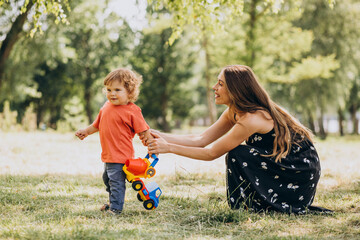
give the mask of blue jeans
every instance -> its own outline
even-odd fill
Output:
[[[116,163],[105,163],[104,166],[103,180],[105,185],[106,185],[106,191],[110,193],[109,194],[110,209],[119,210],[123,210],[123,208],[125,196],[126,185],[125,184],[126,174],[122,171],[124,164]]]

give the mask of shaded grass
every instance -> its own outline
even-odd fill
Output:
[[[42,175],[32,176],[10,175],[0,175],[0,238],[5,239],[358,239],[360,235],[360,217],[359,213],[360,191],[360,181],[355,181],[328,189],[320,188],[317,195],[315,204],[329,208],[337,211],[332,215],[313,215],[297,216],[277,213],[263,214],[257,214],[243,210],[232,210],[227,206],[225,188],[224,176],[220,174],[179,174],[172,176],[160,176],[156,178],[163,191],[159,207],[153,211],[146,211],[136,199],[136,194],[129,185],[126,194],[125,211],[119,216],[110,216],[99,211],[99,207],[107,200],[107,194],[104,189],[100,176],[70,175]]]

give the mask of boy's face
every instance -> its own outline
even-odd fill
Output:
[[[105,86],[106,88],[106,96],[109,101],[114,105],[127,105],[129,101],[128,94],[129,96],[127,89],[125,88],[123,83],[115,80],[111,83]]]

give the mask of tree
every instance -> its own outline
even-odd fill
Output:
[[[84,100],[84,106],[87,118],[90,123],[93,121],[95,112],[97,112],[100,104],[93,100],[102,87],[103,80],[110,71],[121,66],[127,66],[128,50],[132,45],[134,40],[133,32],[125,20],[112,11],[108,14],[106,10],[108,6],[102,1],[81,1],[73,9],[72,14],[67,18],[73,23],[64,30],[64,34],[68,40],[68,46],[73,50],[75,55],[70,64],[72,64],[71,75],[80,87],[80,94]]]
[[[326,4],[320,0],[308,0],[303,3],[304,12],[303,17],[296,23],[303,28],[314,31],[314,40],[311,52],[313,56],[320,55],[334,54],[340,66],[324,87],[327,92],[332,92],[332,98],[337,100],[333,104],[337,109],[340,135],[344,135],[344,126],[343,122],[345,118],[345,110],[349,110],[353,124],[353,133],[358,135],[358,121],[356,117],[356,113],[360,107],[359,97],[354,93],[360,88],[358,78],[360,71],[359,63],[360,59],[360,44],[359,40],[360,32],[360,6],[358,1],[349,0],[339,1],[334,9],[330,9]]]
[[[57,122],[62,118],[64,111],[64,107],[66,103],[70,98],[73,94],[74,89],[73,86],[73,80],[67,76],[67,65],[62,62],[56,62],[55,66],[48,65],[45,61],[40,67],[41,72],[40,72],[34,76],[34,80],[38,85],[37,91],[42,94],[40,98],[34,98],[29,100],[35,103],[35,108],[37,115],[37,127],[39,128],[40,122],[45,122],[44,119],[45,113],[49,113],[49,118],[48,122],[50,126],[55,129],[57,128]]]
[[[47,30],[42,34],[38,34],[30,38],[21,38],[15,45],[11,55],[7,62],[7,70],[5,74],[6,78],[13,80],[4,82],[0,90],[1,94],[0,102],[4,100],[10,100],[12,109],[18,111],[18,122],[21,122],[26,109],[32,104],[36,113],[37,118],[36,120],[38,127],[40,122],[43,122],[56,127],[56,121],[60,118],[63,111],[63,106],[72,94],[76,87],[72,78],[67,74],[68,62],[72,57],[71,49],[66,48],[66,38],[64,38],[60,29],[62,25],[56,25],[51,18],[47,24]]]
[[[210,121],[210,124],[214,124],[217,119],[217,113],[215,104],[214,99],[214,94],[213,92],[211,83],[213,82],[212,74],[213,62],[211,61],[211,57],[210,55],[211,53],[209,40],[210,36],[208,36],[208,31],[204,25],[203,31],[201,33],[201,46],[205,56],[204,77],[205,81],[206,97],[208,109],[208,113]]]
[[[74,24],[68,25],[57,25],[50,16],[46,25],[46,31],[42,34],[37,34],[31,38],[21,38],[14,47],[12,56],[8,59],[6,77],[13,80],[4,82],[0,96],[0,101],[7,99],[11,101],[11,107],[19,112],[18,117],[19,122],[27,106],[33,102],[37,116],[37,123],[46,122],[56,128],[57,121],[63,119],[65,113],[64,109],[69,102],[78,102],[73,99],[74,95],[84,100],[80,103],[84,105],[84,110],[89,122],[93,121],[95,109],[98,110],[104,99],[101,92],[103,79],[109,71],[117,67],[127,65],[128,48],[133,42],[133,32],[124,20],[111,11],[105,11],[108,5],[101,1],[95,2],[77,1],[71,3],[73,10],[67,18]]]
[[[24,25],[27,20],[30,13],[33,8],[32,20],[33,27],[30,31],[30,36],[33,36],[37,30],[42,31],[40,17],[48,13],[53,14],[56,18],[55,22],[66,22],[66,15],[64,12],[64,5],[68,10],[68,4],[67,0],[62,1],[60,0],[25,0],[23,5],[19,5],[17,1],[0,0],[0,7],[4,7],[1,11],[5,12],[13,7],[17,9],[20,8],[20,9],[16,11],[18,14],[14,22],[9,23],[11,27],[2,43],[0,49],[0,88],[1,90],[7,60],[15,44],[19,39],[22,35]]]
[[[313,39],[313,35],[311,31],[307,30],[303,30],[292,23],[295,20],[301,18],[301,12],[291,7],[284,6],[278,13],[266,13],[266,6],[262,5],[261,1],[252,0],[245,3],[242,17],[233,21],[241,24],[229,24],[224,28],[225,33],[222,32],[214,36],[210,47],[212,53],[210,58],[216,68],[231,64],[242,64],[251,66],[261,81],[268,86],[271,94],[275,99],[306,116],[311,110],[311,117],[317,109],[312,98],[308,97],[297,98],[296,95],[289,95],[289,92],[298,93],[289,86],[301,86],[309,83],[313,81],[317,78],[323,78],[325,83],[332,75],[331,71],[338,67],[333,55],[313,57],[307,56],[310,52]],[[301,107],[309,105],[303,102],[306,101],[314,107],[309,110]],[[323,104],[320,112],[325,109],[326,100],[322,100]],[[325,99],[331,99],[331,96]]]
[[[188,116],[190,110],[193,105],[191,91],[191,85],[189,85],[189,80],[192,75],[192,65],[194,60],[189,43],[185,37],[181,40],[176,40],[170,47],[167,43],[172,31],[168,26],[168,19],[159,19],[153,27],[145,30],[139,44],[134,50],[134,58],[132,58],[131,64],[136,72],[142,75],[144,80],[138,102],[142,109],[145,118],[154,120],[158,127],[165,131],[170,131],[171,127],[169,120],[181,120]]]
[[[173,15],[172,33],[169,39],[170,45],[180,36],[186,26],[189,25],[198,26],[198,32],[201,32],[203,26],[210,26],[214,31],[218,31],[221,27],[221,23],[227,18],[231,20],[234,16],[241,16],[243,13],[244,7],[249,1],[247,0],[213,0],[211,1],[195,0],[147,0],[156,9],[167,8]],[[260,0],[250,1],[256,5],[263,5],[267,9],[273,12],[276,12],[285,5],[287,5],[288,1]],[[294,0],[292,7],[297,8],[303,0]],[[327,2],[330,7],[334,6],[336,0],[321,0]]]

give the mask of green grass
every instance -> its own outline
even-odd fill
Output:
[[[164,193],[161,199],[159,207],[152,211],[145,210],[137,200],[135,191],[128,185],[126,202],[124,212],[119,216],[110,216],[99,211],[99,208],[107,198],[100,176],[68,175],[14,176],[0,175],[0,238],[5,239],[358,239],[360,235],[360,183],[356,182],[328,191],[320,189],[317,195],[317,204],[336,210],[333,215],[313,215],[297,216],[273,213],[267,215],[251,213],[243,210],[230,210],[227,205],[225,193],[209,190],[224,185],[224,176],[218,175],[213,176],[188,174],[173,176],[162,176],[155,179],[161,186]]]
[[[44,133],[8,133],[1,136],[0,153],[0,239],[178,239],[360,239],[360,137],[351,137],[342,138],[332,137],[325,141],[318,140],[316,144],[322,164],[322,176],[319,183],[314,205],[325,207],[336,211],[331,215],[309,215],[299,216],[275,213],[266,214],[257,214],[243,210],[230,210],[226,201],[225,173],[220,169],[210,169],[201,173],[177,170],[175,174],[160,174],[147,181],[156,181],[163,191],[158,208],[152,211],[146,211],[136,197],[136,193],[128,183],[124,210],[121,216],[111,216],[103,213],[99,210],[103,203],[107,201],[107,195],[101,177],[101,165],[98,158],[99,146],[97,137],[90,138],[83,142],[76,140],[72,134]],[[174,155],[163,155],[158,166],[168,167]],[[143,146],[136,146],[137,149],[143,150]],[[177,161],[185,160],[180,157]]]

